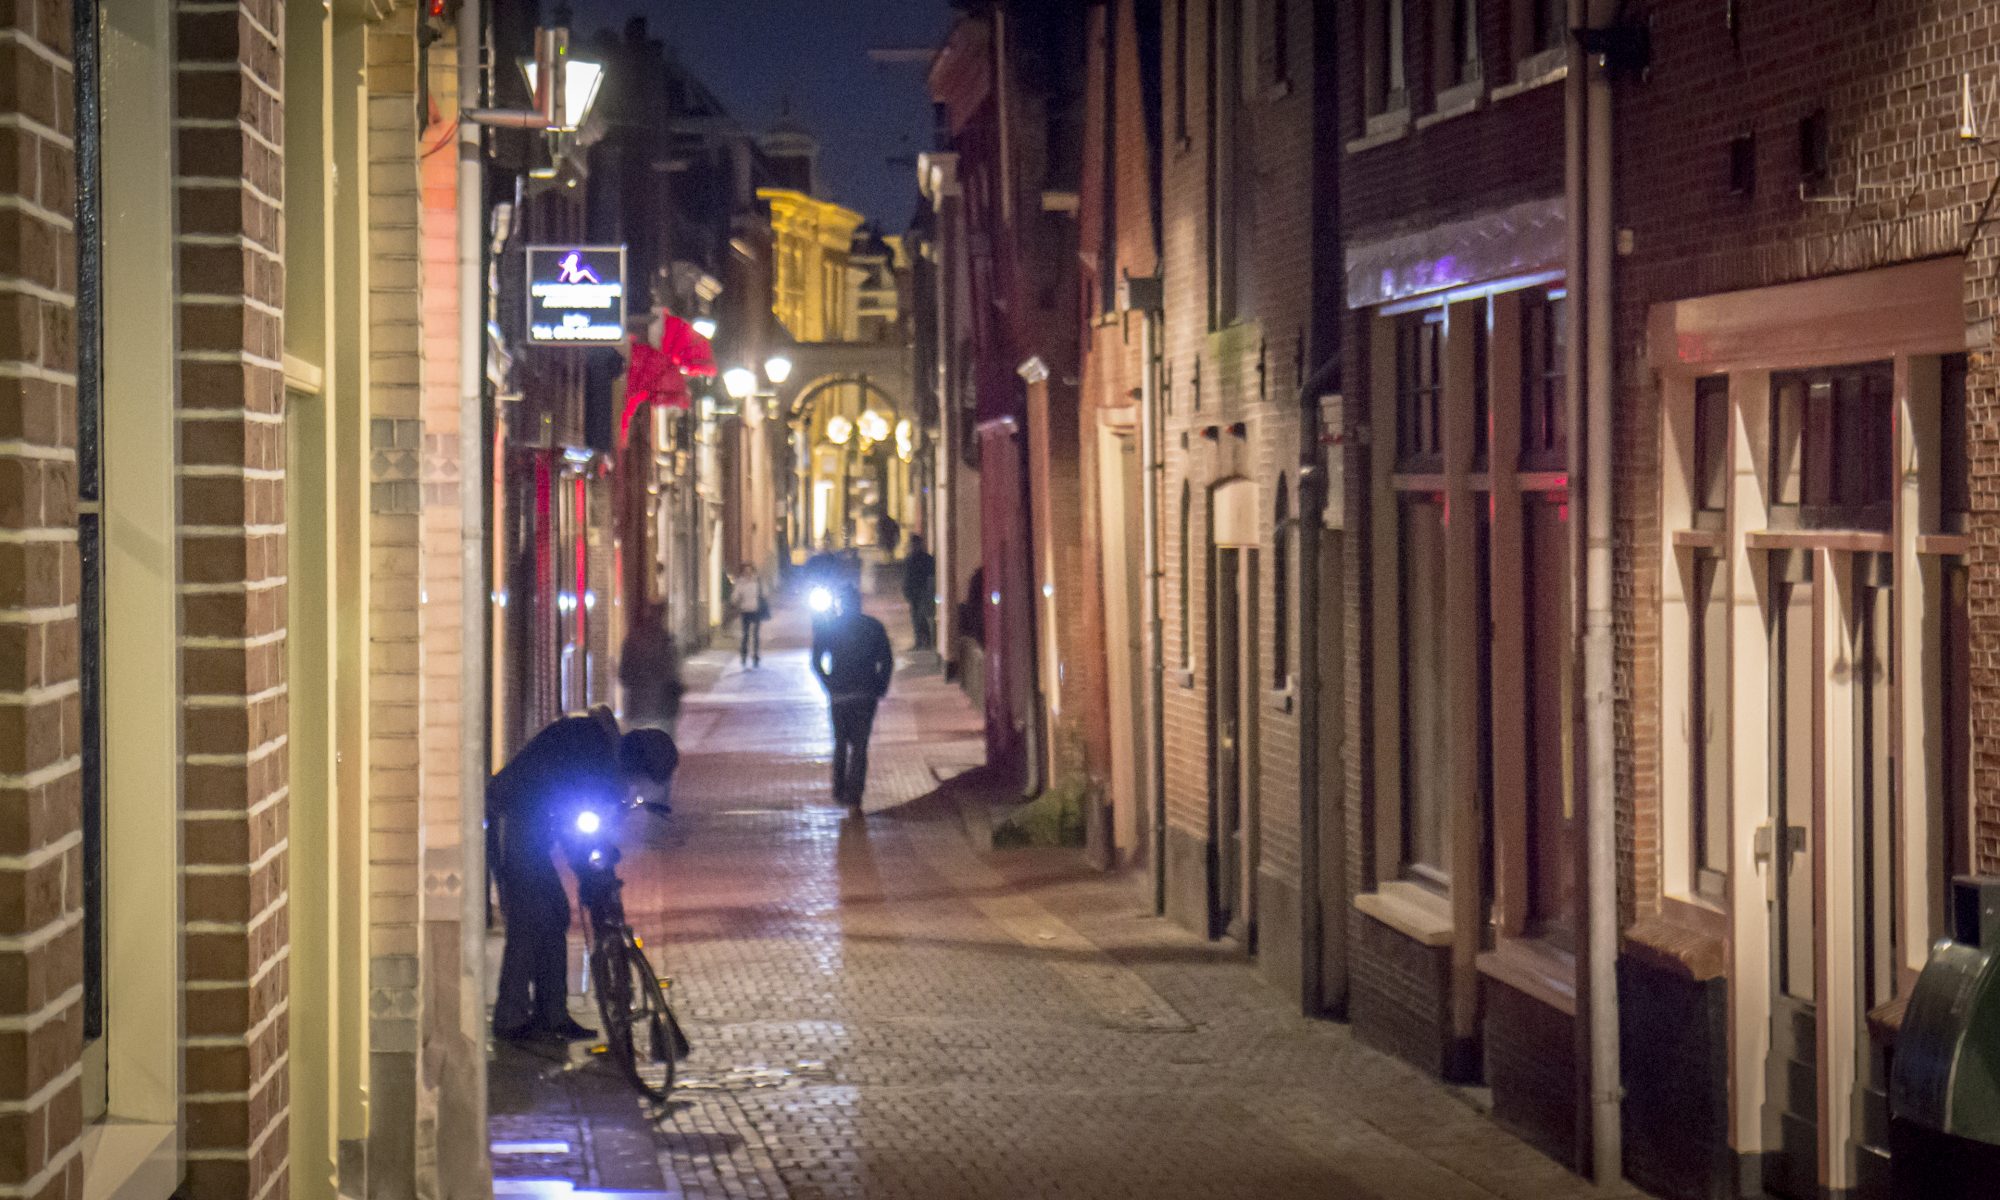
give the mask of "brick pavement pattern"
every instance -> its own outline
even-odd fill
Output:
[[[1345,1026],[1300,1018],[1228,945],[1205,942],[1144,912],[1140,880],[1091,872],[1071,850],[974,851],[950,808],[921,799],[977,760],[978,717],[950,684],[910,662],[885,703],[863,815],[831,805],[825,708],[806,669],[801,630],[780,624],[762,670],[743,672],[719,653],[699,657],[681,733],[684,755],[672,818],[635,817],[624,831],[628,912],[675,982],[670,993],[695,1046],[665,1113],[648,1113],[584,1048],[544,1058],[505,1048],[493,1065],[493,1122],[499,1195],[580,1194],[590,1188],[693,1197],[1111,1197],[1554,1198],[1600,1194],[1483,1116],[1477,1094],[1448,1089],[1353,1040]],[[899,646],[908,626],[883,604]],[[581,995],[572,999],[580,1019],[596,1024]]]

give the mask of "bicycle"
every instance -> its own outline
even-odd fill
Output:
[[[663,1103],[674,1084],[676,1061],[689,1053],[688,1042],[666,999],[668,984],[654,970],[644,951],[643,941],[627,922],[621,895],[623,884],[615,872],[621,855],[614,845],[591,850],[577,870],[580,902],[586,914],[589,969],[603,1028],[605,1050],[631,1085],[646,1098]],[[640,1070],[641,1061],[665,1067],[663,1081],[656,1086]]]

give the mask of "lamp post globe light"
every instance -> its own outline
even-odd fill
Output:
[[[699,336],[706,340],[712,340],[718,328],[718,324],[714,318],[705,316],[695,318],[689,322],[691,328]]]
[[[858,422],[858,429],[865,441],[877,444],[887,439],[890,433],[890,426],[885,416],[875,409],[869,408],[862,413]]]
[[[835,414],[827,420],[825,431],[828,441],[837,446],[847,444],[854,432],[854,423],[843,415]]]
[[[793,365],[790,359],[781,354],[769,357],[764,364],[764,372],[767,379],[775,385],[783,385],[789,378],[792,372]]]
[[[555,110],[548,128],[558,132],[573,132],[583,124],[596,100],[604,78],[603,64],[568,57],[565,37],[564,44],[558,53],[562,68],[562,84],[555,96]],[[535,92],[538,85],[539,66],[534,59],[523,58],[520,63],[531,92]]]
[[[755,394],[757,386],[755,374],[747,367],[732,367],[724,373],[723,382],[725,389],[731,397],[740,401],[749,399]]]

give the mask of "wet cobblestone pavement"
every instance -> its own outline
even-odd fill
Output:
[[[1091,872],[1074,853],[1044,849],[975,854],[954,815],[915,801],[978,761],[978,715],[954,687],[915,662],[899,677],[878,721],[864,814],[831,806],[825,708],[805,666],[801,630],[779,624],[761,670],[739,671],[733,654],[701,656],[680,731],[684,757],[671,818],[635,816],[624,831],[628,910],[659,962],[694,1048],[666,1109],[650,1110],[584,1047],[540,1056],[505,1046],[492,1064],[492,1127],[498,1195],[955,1198],[1092,1197],[1556,1198],[1607,1195],[1566,1172],[1486,1119],[1470,1096],[1354,1043],[1344,1025],[1298,1018],[1239,955],[1145,915],[1139,881]],[[898,646],[908,641],[900,614],[885,610]],[[587,997],[575,996],[578,1019],[597,1025]]]

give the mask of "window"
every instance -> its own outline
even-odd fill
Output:
[[[1801,183],[1807,195],[1818,195],[1824,190],[1831,177],[1831,148],[1829,118],[1825,109],[1818,109],[1804,116],[1798,123],[1798,166]]]
[[[1570,628],[1571,532],[1566,492],[1542,492],[1525,495],[1522,508],[1521,567],[1524,598],[1520,618],[1524,655],[1525,836],[1528,872],[1525,932],[1571,950],[1575,925],[1576,823],[1567,787],[1566,736],[1569,712],[1567,636]],[[1482,723],[1489,739],[1494,720]]]
[[[1192,671],[1193,655],[1191,634],[1193,619],[1191,604],[1191,486],[1184,481],[1180,504],[1178,563],[1179,573],[1179,647],[1181,661],[1185,670]]]
[[[1719,902],[1724,898],[1728,871],[1729,758],[1727,753],[1729,592],[1723,558],[1718,554],[1701,554],[1693,560],[1689,591],[1689,772],[1691,836],[1690,878],[1696,895]]]
[[[1435,0],[1435,85],[1440,92],[1476,82],[1481,78],[1478,28],[1479,0]]]
[[[1567,0],[1517,0],[1523,15],[1524,51],[1520,58],[1563,48],[1567,23]]]
[[[1433,310],[1405,315],[1396,319],[1396,368],[1397,468],[1407,472],[1443,469],[1442,419],[1443,381],[1443,311]]]
[[[1474,319],[1470,322],[1473,342],[1473,470],[1483,472],[1488,468],[1492,425],[1490,380],[1489,376],[1490,332],[1487,307],[1482,305]]]
[[[1693,472],[1689,482],[1690,504],[1697,514],[1721,514],[1727,509],[1730,411],[1728,380],[1726,376],[1710,376],[1697,380],[1695,394]]]
[[[1254,173],[1242,169],[1242,148],[1249,143],[1248,108],[1245,103],[1244,36],[1244,6],[1254,0],[1217,0],[1210,10],[1209,37],[1210,56],[1209,229],[1211,328],[1225,328],[1248,311],[1256,197]]]
[[[1280,691],[1289,685],[1291,676],[1290,661],[1290,612],[1291,550],[1294,535],[1291,516],[1288,480],[1280,476],[1274,518],[1273,594],[1274,614],[1273,621],[1272,686]]]
[[[1853,584],[1856,609],[1851,637],[1854,671],[1853,746],[1859,848],[1862,862],[1861,884],[1863,975],[1866,1005],[1871,1009],[1895,998],[1897,971],[1896,895],[1898,890],[1891,723],[1893,686],[1891,565],[1889,554],[1856,555]]]
[[[1174,59],[1173,104],[1174,135],[1178,143],[1184,145],[1189,141],[1188,106],[1188,54],[1189,46],[1188,27],[1189,23],[1188,8],[1189,0],[1175,0],[1173,38]]]
[[[1967,355],[1960,353],[1946,356],[1941,361],[1940,394],[1939,479],[1941,519],[1945,532],[1963,532],[1970,504],[1967,410],[1966,401]]]
[[[103,646],[104,552],[102,528],[103,328],[103,265],[101,181],[95,169],[100,120],[99,89],[98,6],[81,1],[72,6],[72,36],[76,51],[74,80],[78,149],[76,185],[77,536],[79,565],[78,646],[79,703],[81,722],[81,803],[83,922],[83,1035],[85,1043],[84,1115],[87,1120],[101,1119],[107,1107],[104,1041],[107,1013],[104,963],[106,802],[103,725]]]
[[[1404,57],[1404,0],[1369,0],[1364,9],[1363,40],[1366,63],[1364,74],[1366,115],[1377,116],[1407,109]]]
[[[1290,0],[1266,0],[1266,27],[1268,31],[1264,43],[1267,48],[1268,61],[1266,79],[1273,88],[1281,88],[1289,84],[1291,72],[1290,34],[1291,8]]]
[[[1558,289],[1530,291],[1523,295],[1520,319],[1520,468],[1531,471],[1559,471],[1567,468],[1566,418],[1567,312],[1566,293]]]
[[[1101,96],[1102,120],[1098,141],[1100,164],[1099,181],[1099,248],[1097,258],[1100,292],[1099,304],[1101,314],[1116,312],[1120,258],[1118,251],[1117,195],[1118,140],[1117,136],[1118,60],[1115,20],[1107,9],[1098,9],[1102,84]]]
[[[1805,528],[1889,529],[1891,495],[1893,371],[1887,362],[1775,375],[1772,386],[1772,481],[1779,512]]]
[[[1450,640],[1445,611],[1446,536],[1442,497],[1431,495],[1409,495],[1402,502],[1398,587],[1402,625],[1400,641],[1402,756],[1401,869],[1407,878],[1441,887],[1449,883],[1451,760],[1447,736],[1447,645]]]

